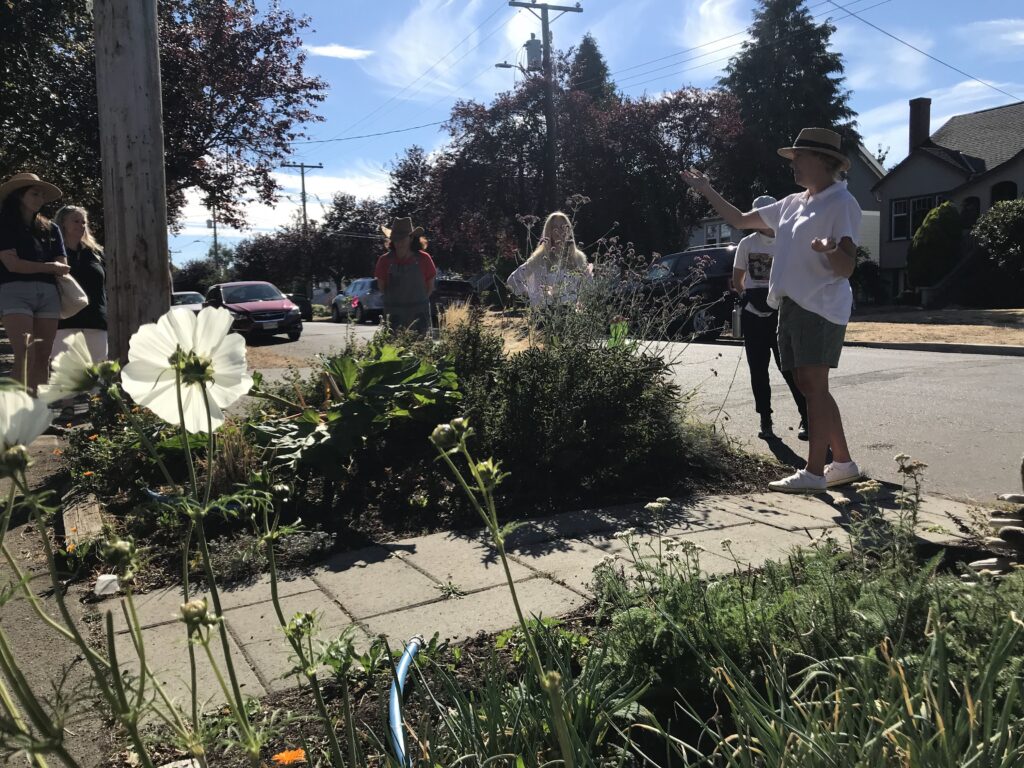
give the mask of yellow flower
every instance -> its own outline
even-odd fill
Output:
[[[76,549],[76,545],[72,542],[69,542],[66,547],[66,552],[69,554],[73,554]]]
[[[298,748],[299,749],[286,750],[272,756],[272,761],[279,765],[291,765],[301,763],[306,763],[305,759],[306,755],[304,749]]]

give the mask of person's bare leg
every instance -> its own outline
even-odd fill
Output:
[[[802,366],[794,371],[797,384],[807,402],[809,447],[806,471],[823,477],[826,455],[831,445],[834,461],[846,462],[851,460],[839,409],[828,388],[829,366]]]
[[[32,329],[33,340],[28,352],[29,358],[29,390],[34,393],[38,386],[46,384],[49,377],[50,354],[58,326],[58,318],[34,318]]]
[[[8,314],[3,317],[4,328],[12,346],[14,359],[12,377],[27,387],[28,337],[32,334],[33,324],[33,316],[24,314]]]

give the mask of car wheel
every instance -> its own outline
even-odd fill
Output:
[[[301,335],[301,328],[296,330],[292,330],[288,331],[287,336],[290,341],[296,341],[300,339]]]
[[[355,322],[358,324],[363,324],[366,320],[365,312],[362,304],[357,306],[355,314]]]
[[[331,304],[331,316],[332,322],[337,323],[341,322],[341,318],[340,313],[336,304]]]
[[[707,342],[718,338],[721,332],[722,325],[715,313],[713,312],[711,307],[705,307],[697,310],[692,319],[692,328],[693,340],[699,342]]]

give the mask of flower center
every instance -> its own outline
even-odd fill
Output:
[[[193,351],[184,351],[179,347],[168,361],[170,365],[180,371],[182,384],[203,384],[214,379],[211,364],[211,360],[200,356]]]

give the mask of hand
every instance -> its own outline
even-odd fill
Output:
[[[686,183],[699,194],[705,195],[712,189],[709,177],[700,171],[694,168],[681,171],[681,176]]]
[[[66,264],[62,262],[51,262],[46,265],[50,267],[50,273],[57,276],[62,276],[67,275],[70,271],[70,267]]]
[[[837,248],[837,244],[833,238],[816,238],[812,240],[811,245],[812,250],[819,253],[826,253],[834,250]]]

